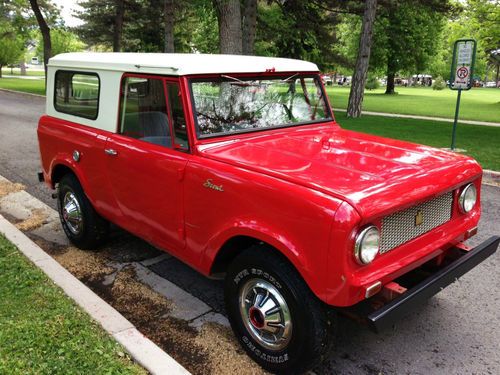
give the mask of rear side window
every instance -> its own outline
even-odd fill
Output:
[[[54,108],[59,112],[95,120],[98,116],[98,112],[100,85],[100,81],[98,75],[94,73],[89,73],[69,71],[62,71],[60,70],[56,72],[55,79]]]

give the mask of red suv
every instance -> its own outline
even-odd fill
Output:
[[[109,221],[171,253],[207,276],[225,278],[226,311],[236,336],[251,357],[269,371],[299,372],[311,367],[328,350],[336,327],[337,313],[355,314],[376,329],[384,328],[494,253],[500,240],[494,236],[472,250],[461,244],[477,232],[482,169],[473,159],[449,151],[343,130],[335,120],[316,65],[297,60],[242,56],[154,54],[78,53],[58,55],[49,61],[47,87],[47,114],[40,118],[38,133],[43,170],[39,177],[56,191],[62,226],[69,239],[79,248],[92,249],[105,241]]]

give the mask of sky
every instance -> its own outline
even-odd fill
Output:
[[[81,20],[72,16],[75,9],[77,10],[82,9],[78,5],[76,0],[53,0],[54,3],[61,8],[61,15],[65,22],[66,26],[72,27],[80,25],[82,22]]]

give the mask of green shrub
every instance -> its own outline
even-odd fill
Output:
[[[377,78],[373,76],[367,79],[365,86],[366,89],[370,90],[377,89],[380,85],[380,84]]]
[[[442,90],[446,88],[446,83],[442,77],[440,76],[438,76],[434,81],[432,85],[433,90]]]

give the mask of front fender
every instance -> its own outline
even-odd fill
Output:
[[[318,254],[312,254],[298,245],[294,239],[272,230],[272,226],[259,223],[254,220],[240,220],[227,226],[211,238],[204,253],[202,265],[205,273],[209,273],[220,249],[231,239],[240,236],[246,236],[261,241],[277,250],[289,260],[302,277],[313,292],[321,299],[325,302],[327,297],[325,281],[327,277],[327,250],[331,247],[325,243],[324,249],[316,249],[320,252],[319,257],[325,260],[321,263],[318,262]]]

